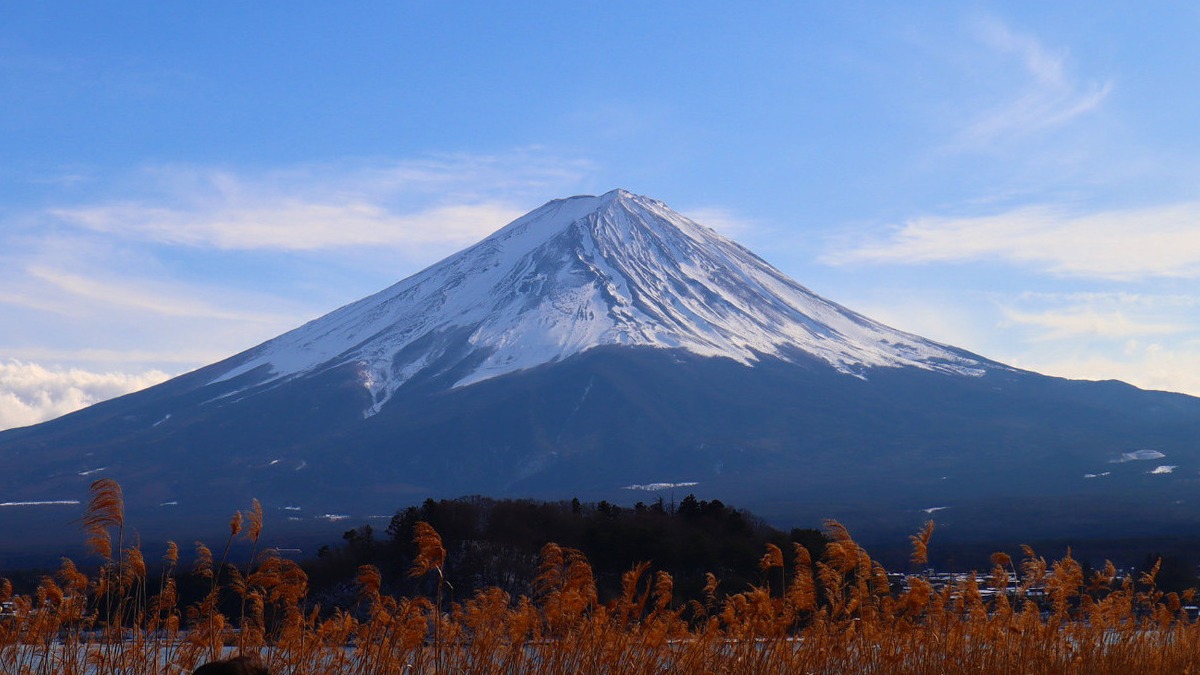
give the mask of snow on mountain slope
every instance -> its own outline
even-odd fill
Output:
[[[509,224],[477,244],[371,296],[341,308],[234,358],[236,365],[213,380],[218,383],[267,365],[268,376],[255,384],[278,382],[353,362],[375,401],[367,415],[375,413],[401,385],[428,368],[440,372],[469,363],[469,372],[455,383],[456,387],[565,358],[600,345],[626,345],[684,349],[705,356],[726,357],[748,365],[765,355],[794,359],[799,351],[825,361],[841,372],[862,377],[867,368],[908,366],[974,376],[995,365],[968,354],[882,325],[811,293],[741,246],[669,209],[664,203],[616,189],[599,197],[583,196],[555,200]]]

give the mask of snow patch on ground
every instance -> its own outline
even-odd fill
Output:
[[[668,482],[660,482],[645,484],[636,484],[625,486],[621,489],[632,490],[656,491],[681,487],[689,487],[698,485],[700,483],[694,482],[680,482],[676,483]]]
[[[1114,463],[1123,463],[1133,461],[1140,461],[1160,459],[1166,457],[1165,453],[1151,449],[1142,449],[1137,451],[1122,453],[1118,460],[1113,460]]]

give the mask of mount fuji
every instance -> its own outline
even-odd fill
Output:
[[[1091,532],[1200,530],[1200,498],[1193,497],[1200,472],[1200,399],[1108,382],[1072,381],[1038,375],[880,324],[809,291],[746,249],[652,199],[619,191],[552,201],[426,270],[235,356],[144,390],[45,423],[0,433],[0,503],[85,500],[87,484],[99,476],[116,478],[125,487],[128,519],[149,536],[191,536],[195,523],[221,524],[228,514],[258,496],[278,529],[297,531],[344,518],[360,524],[427,497],[473,494],[638,501],[684,490],[738,504],[778,522],[809,523],[835,516],[865,532],[909,531],[935,510],[940,523],[963,536],[1085,536]],[[63,539],[56,523],[78,515],[50,505],[0,508],[0,541]]]
[[[764,357],[820,359],[838,371],[861,376],[872,367],[908,367],[981,376],[988,363],[970,354],[883,326],[813,294],[737,244],[673,212],[663,203],[616,189],[599,197],[578,197],[550,202],[469,248],[381,292],[347,306],[236,357],[214,383],[253,373],[244,387],[269,387],[341,366],[353,366],[372,400],[364,415],[374,415],[403,386],[417,376],[455,373],[452,389],[558,361],[600,346],[659,347],[751,365]]]

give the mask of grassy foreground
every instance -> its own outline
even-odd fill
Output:
[[[702,601],[676,602],[671,576],[642,563],[624,574],[621,594],[606,603],[599,602],[591,567],[580,551],[551,544],[544,546],[532,597],[512,597],[498,589],[484,589],[464,602],[444,602],[450,580],[442,577],[446,553],[438,533],[425,522],[413,529],[418,552],[410,574],[428,580],[429,597],[394,598],[380,593],[380,571],[368,565],[359,569],[357,605],[326,612],[307,601],[307,576],[295,562],[257,548],[263,517],[259,504],[231,519],[229,540],[220,558],[199,542],[191,574],[202,580],[208,593],[190,606],[180,606],[176,585],[177,546],[168,545],[161,574],[149,575],[141,549],[123,543],[123,508],[119,484],[105,479],[92,485],[92,499],[83,521],[89,544],[106,562],[90,577],[66,559],[56,575],[44,577],[33,596],[14,596],[10,582],[0,579],[0,673],[188,673],[199,664],[227,654],[255,654],[274,674],[361,673],[914,673],[1188,673],[1200,665],[1200,628],[1182,609],[1191,596],[1156,591],[1155,569],[1137,579],[1119,578],[1111,563],[1085,580],[1082,566],[1069,555],[1050,564],[1027,547],[1020,562],[998,553],[988,575],[966,575],[938,587],[924,575],[910,575],[898,584],[836,521],[825,524],[831,541],[819,561],[798,544],[789,552],[768,544],[761,561],[762,585],[727,590],[710,574]],[[225,563],[230,543],[240,536],[255,546],[249,562],[241,567]],[[914,566],[923,566],[934,526],[930,523],[912,538]]]

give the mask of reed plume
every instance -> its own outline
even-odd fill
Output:
[[[432,571],[436,571],[440,573],[445,561],[446,551],[440,536],[433,527],[424,521],[419,521],[414,526],[414,542],[417,546],[418,551],[409,573],[413,577],[422,577]]]
[[[934,522],[931,518],[925,524],[920,532],[915,535],[909,536],[913,546],[913,550],[910,559],[913,564],[918,567],[922,567],[928,564],[928,546],[935,526]]]
[[[106,478],[94,481],[90,486],[91,495],[88,506],[82,519],[82,526],[87,536],[86,543],[89,550],[106,559],[111,559],[113,550],[110,529],[114,527],[120,530],[124,524],[124,503],[121,487],[115,480]]]

